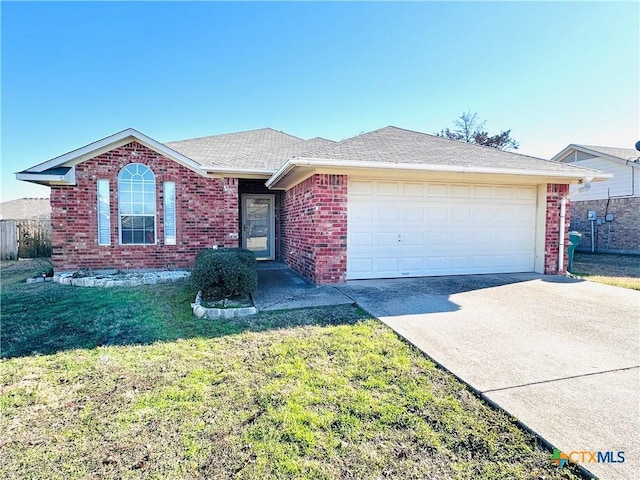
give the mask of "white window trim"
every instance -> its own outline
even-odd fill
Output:
[[[109,179],[98,179],[96,184],[97,202],[97,240],[99,246],[111,246],[111,231],[110,202]],[[105,213],[101,208],[103,205],[100,200],[101,185],[106,187],[106,202],[104,203]],[[101,230],[106,229],[108,232],[107,243],[101,241]],[[106,222],[106,226],[101,227],[103,221]]]
[[[118,212],[119,245],[126,246],[149,246],[158,245],[157,225],[158,221],[157,202],[157,190],[156,192],[157,184],[155,174],[151,168],[146,165],[139,163],[130,163],[123,167],[118,174],[117,180],[118,190],[117,194]],[[120,210],[120,176],[123,170],[133,165],[140,165],[148,169],[152,174],[154,178],[154,202],[155,206],[153,215],[147,214],[122,214]],[[139,217],[148,217],[152,216],[154,219],[154,243],[123,243],[122,238],[122,216]]]
[[[176,186],[175,182],[163,182],[163,228],[164,236],[163,240],[165,245],[177,245],[177,229]],[[169,236],[167,233],[167,218],[170,213],[172,217],[173,231],[173,236]],[[172,195],[173,212],[168,213],[167,206],[167,199],[169,195]],[[170,184],[172,187],[172,191],[168,192],[167,188]]]

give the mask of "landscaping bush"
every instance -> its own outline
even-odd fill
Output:
[[[225,248],[221,249],[204,249],[197,255],[191,275],[192,284],[197,290],[202,292],[203,299],[217,300],[251,294],[256,290],[258,283],[255,254],[249,250],[236,248]]]

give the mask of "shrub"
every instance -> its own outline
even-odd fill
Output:
[[[201,292],[204,299],[216,300],[250,294],[256,290],[258,283],[255,254],[249,250],[236,248],[225,248],[221,249],[204,249],[196,257],[191,276],[191,282],[196,289]]]

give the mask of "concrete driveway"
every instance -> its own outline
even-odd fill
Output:
[[[636,478],[640,467],[640,292],[562,277],[531,274],[503,274],[410,279],[351,281],[339,289],[443,366],[565,453],[577,451],[614,451],[624,451],[625,463],[581,463],[586,469],[602,478],[611,479]]]

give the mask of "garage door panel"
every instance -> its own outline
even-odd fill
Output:
[[[473,206],[469,208],[471,211],[470,220],[473,225],[480,227],[481,226],[491,226],[494,222],[494,215],[492,209],[481,206]]]
[[[492,255],[483,255],[479,254],[472,257],[471,262],[472,260],[472,267],[476,269],[490,269],[494,264],[494,259]]]
[[[375,278],[370,276],[372,271],[374,271],[374,264],[372,258],[360,258],[354,257],[349,259],[349,266],[350,274],[356,276],[361,275],[365,275],[359,278]]]
[[[494,194],[494,186],[478,185],[474,187],[474,197],[477,199],[492,199]]]
[[[348,199],[348,279],[457,274],[519,272],[533,270],[535,242],[536,187],[426,183],[393,181],[355,180],[349,182]]]
[[[430,256],[425,258],[425,262],[424,263],[428,271],[438,272],[442,272],[446,271],[447,265],[447,257],[443,256]]]
[[[367,181],[351,180],[348,185],[349,191],[349,195],[353,196],[362,195],[368,196],[373,194],[374,182],[372,181]]]
[[[468,232],[455,231],[450,233],[449,240],[448,244],[458,248],[462,246],[468,246],[471,240]],[[452,250],[455,251],[455,249]]]
[[[524,200],[535,201],[535,189],[534,189],[530,187],[525,188],[521,187],[515,187],[515,199]]]
[[[348,218],[349,224],[354,225],[369,225],[373,222],[374,214],[374,209],[373,205],[366,203],[362,203],[353,201],[348,210]]]
[[[378,182],[377,187],[377,191],[378,195],[385,196],[398,196],[400,189],[400,182]]]
[[[400,261],[400,272],[402,276],[413,275],[411,276],[419,275],[422,270],[423,272],[423,267],[422,265],[423,261],[422,257],[418,256],[401,257]]]
[[[474,241],[479,247],[486,246],[492,246],[493,242],[493,232],[489,231],[480,231],[474,233]]]
[[[496,186],[498,187],[495,187],[495,191],[494,198],[502,200],[510,200],[514,198],[514,191],[513,187],[500,186]]]
[[[392,274],[399,271],[398,265],[399,259],[395,257],[387,257],[381,256],[376,259],[377,268],[381,272],[389,274]]]
[[[444,184],[427,184],[427,196],[434,198],[445,198],[449,196],[448,185]]]
[[[383,232],[385,233],[377,233],[375,237],[375,245],[379,247],[391,247],[394,249],[396,249],[398,241],[398,234],[394,232],[390,233]]]
[[[424,243],[425,246],[434,247],[440,245],[447,245],[447,233],[440,231],[434,231],[430,232],[423,233]]]
[[[452,185],[450,188],[450,196],[455,199],[461,199],[459,198],[467,199],[471,198],[471,195],[473,187],[469,185]]]
[[[402,246],[402,250],[406,250],[415,247],[421,248],[424,244],[422,232],[416,230],[412,231],[406,230],[396,233],[394,238],[395,240],[396,246]]]
[[[472,257],[467,255],[451,255],[449,258],[449,269],[453,274],[457,273],[461,273],[469,270],[471,263]]]
[[[436,223],[446,222],[448,217],[448,211],[446,207],[444,208],[441,206],[427,206],[425,208],[427,212],[427,217],[428,221],[432,224]]]
[[[450,207],[449,216],[448,220],[450,225],[467,225],[472,219],[472,207],[469,205],[465,205],[459,204],[457,205],[451,205]]]
[[[424,223],[424,213],[425,208],[421,205],[417,206],[414,204],[409,204],[403,205],[400,211],[400,220],[403,225],[420,224]]]
[[[518,224],[529,225],[533,222],[535,222],[535,214],[531,210],[531,205],[524,205],[520,206],[512,206],[512,215],[511,217],[513,222]]]
[[[400,218],[399,213],[399,207],[395,205],[383,205],[378,208],[377,213],[377,221],[382,224],[388,223],[397,224]]]
[[[350,244],[354,247],[373,247],[374,243],[373,242],[373,233],[369,232],[350,232]]]
[[[411,183],[407,182],[402,184],[402,193],[404,197],[423,197],[424,193],[425,185],[421,183]]]
[[[507,206],[502,207],[493,207],[493,222],[500,225],[512,225],[515,219],[514,213],[513,211],[513,207]]]

